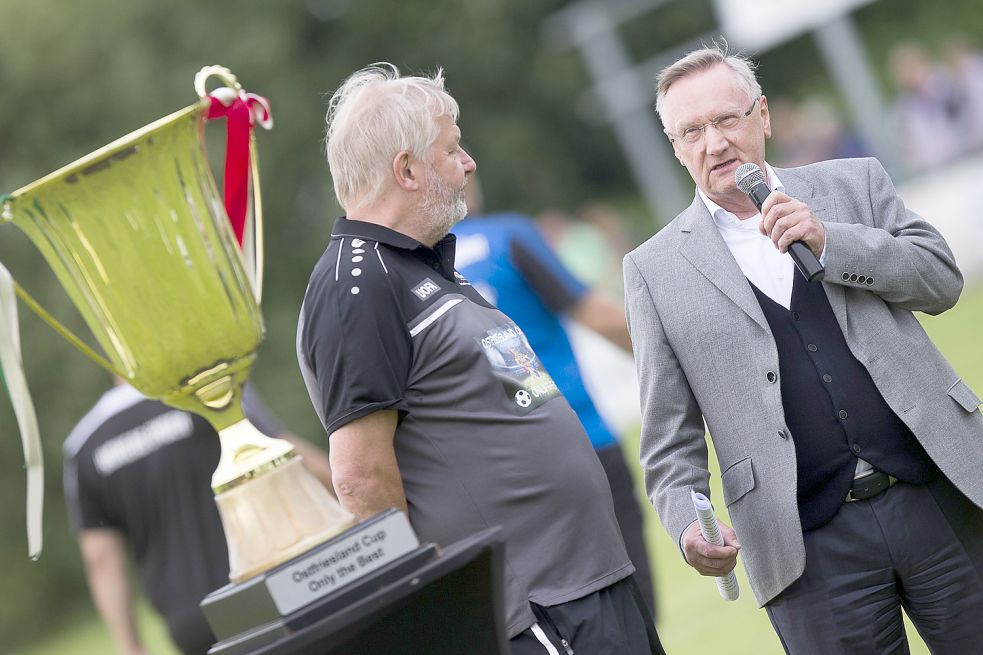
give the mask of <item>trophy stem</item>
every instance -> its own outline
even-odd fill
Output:
[[[293,446],[285,440],[271,438],[261,433],[245,418],[219,431],[221,446],[221,455],[219,464],[212,476],[212,486],[215,493],[220,494],[285,462],[295,456]]]
[[[220,464],[212,478],[216,500],[228,543],[231,581],[237,583],[270,569],[302,553],[351,527],[356,521],[303,465],[301,457],[294,454],[293,448],[287,441],[266,437],[247,421],[243,420],[219,432],[222,448]]]

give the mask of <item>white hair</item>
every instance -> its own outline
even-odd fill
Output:
[[[432,77],[402,76],[394,65],[383,62],[374,64],[356,72],[346,79],[331,98],[326,118],[327,128],[325,141],[327,158],[336,196],[341,206],[347,209],[355,203],[368,204],[378,199],[391,172],[392,161],[396,154],[404,150],[429,163],[428,150],[439,134],[437,119],[446,115],[457,121],[459,110],[457,102],[444,90],[443,70],[439,68]]]
[[[738,83],[748,94],[751,99],[759,97],[763,92],[755,74],[756,63],[738,53],[731,54],[725,41],[723,44],[715,44],[691,52],[662,70],[656,80],[656,110],[665,125],[664,107],[666,94],[673,83],[694,73],[702,72],[720,64],[728,66],[736,75]]]

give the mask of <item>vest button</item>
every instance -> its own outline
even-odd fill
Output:
[[[792,316],[795,321],[799,321],[800,319],[800,315],[798,312],[794,312],[793,311]]]
[[[838,414],[839,418],[844,420],[848,418],[848,414],[847,411],[843,410],[839,410]]]
[[[860,453],[862,449],[860,448],[862,447],[857,444],[853,444],[852,446],[852,450],[856,453]]]
[[[767,381],[770,383],[774,383],[777,379],[777,375],[772,371],[768,371],[766,375]]]
[[[848,272],[844,272],[843,274],[842,272],[841,279],[844,281],[849,281],[850,277],[850,275]]]
[[[825,383],[829,383],[833,380],[832,379],[831,375],[827,374],[822,375],[822,379]]]
[[[818,348],[815,344],[809,344],[808,343],[807,348],[810,352],[817,352]]]

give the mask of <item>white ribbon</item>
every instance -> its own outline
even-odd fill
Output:
[[[21,437],[27,476],[26,516],[29,554],[32,559],[39,559],[42,548],[42,524],[44,481],[42,450],[36,414],[24,374],[21,356],[16,300],[12,277],[5,267],[0,262],[0,361]]]
[[[238,92],[228,87],[218,87],[207,95],[219,100],[225,107],[230,107],[237,98],[247,103],[253,118],[254,123],[267,130],[273,129],[273,121],[270,104],[267,98],[253,93],[248,93],[244,91]]]

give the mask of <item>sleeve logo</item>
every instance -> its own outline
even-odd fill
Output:
[[[439,286],[429,278],[427,278],[412,289],[412,293],[417,296],[421,300],[425,300],[440,290]]]

